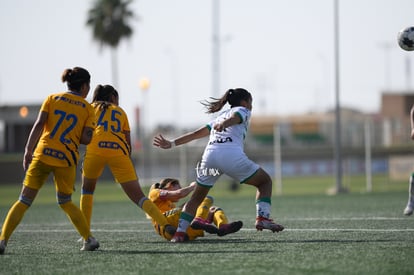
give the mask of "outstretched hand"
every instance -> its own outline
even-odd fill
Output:
[[[221,123],[217,123],[213,126],[214,130],[219,131],[217,132],[222,132],[225,128],[222,122]]]
[[[172,148],[172,142],[166,139],[160,134],[159,136],[155,136],[153,141],[153,145],[160,148],[164,149],[168,149]]]

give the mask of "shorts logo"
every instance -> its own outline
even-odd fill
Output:
[[[105,141],[100,141],[98,145],[100,148],[115,149],[119,149],[120,147],[120,145],[119,144],[115,142]]]
[[[200,163],[198,162],[195,169],[196,171],[197,177],[208,176],[219,176],[220,174],[219,170],[215,168],[206,168],[208,167],[202,168],[200,167]]]
[[[66,157],[64,153],[58,150],[57,150],[50,148],[44,148],[43,153],[45,155],[52,156],[50,157],[56,158],[62,160],[64,160]]]

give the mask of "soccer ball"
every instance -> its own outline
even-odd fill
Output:
[[[409,51],[414,51],[414,26],[410,26],[403,29],[398,33],[398,43],[400,47],[404,50]]]

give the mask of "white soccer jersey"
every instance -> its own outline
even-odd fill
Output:
[[[203,186],[212,187],[221,175],[225,174],[242,183],[253,175],[259,169],[259,165],[249,159],[245,154],[243,150],[244,140],[246,134],[251,113],[250,110],[244,107],[234,107],[223,112],[214,120],[207,125],[211,129],[209,141],[203,154],[201,162],[198,163],[196,168],[197,176],[196,182]],[[240,124],[230,126],[221,132],[215,131],[213,128],[215,124],[232,116],[235,112],[242,119]]]
[[[246,135],[251,114],[250,110],[244,107],[238,106],[240,107],[234,107],[224,111],[214,120],[209,123],[208,125],[211,130],[208,144],[206,149],[220,148],[227,147],[238,147],[243,149],[244,145],[244,139]],[[241,123],[227,128],[221,132],[215,131],[213,128],[215,124],[225,120],[232,116],[235,112],[241,119]]]

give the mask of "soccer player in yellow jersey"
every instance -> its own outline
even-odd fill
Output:
[[[99,243],[92,235],[89,227],[84,216],[80,210],[72,201],[71,196],[73,192],[76,176],[76,169],[79,157],[78,148],[80,144],[88,144],[91,140],[95,124],[94,112],[91,106],[85,99],[90,89],[90,75],[88,71],[79,67],[64,70],[62,77],[62,82],[67,82],[68,91],[49,95],[42,104],[39,114],[30,133],[25,148],[23,167],[26,173],[19,198],[10,209],[3,224],[0,239],[0,254],[4,253],[9,238],[22,219],[26,211],[31,205],[50,173],[53,172],[58,204],[67,215],[83,239],[83,245],[81,250],[91,251],[99,248]]]
[[[131,200],[141,208],[159,224],[163,233],[167,237],[171,238],[175,231],[174,227],[168,224],[166,219],[155,205],[146,197],[141,188],[136,173],[134,165],[130,157],[131,149],[130,128],[127,116],[123,109],[118,106],[119,102],[119,96],[117,91],[110,85],[98,85],[94,92],[92,103],[95,113],[97,127],[96,126],[91,143],[87,146],[83,164],[82,184],[80,204],[81,210],[84,214],[89,226],[91,222],[93,203],[93,196],[97,181],[106,166],[109,167],[116,181],[120,184],[124,191]]]
[[[207,196],[202,202],[197,209],[196,215],[187,231],[189,240],[193,240],[198,237],[203,237],[205,232],[222,236],[239,231],[243,224],[241,221],[229,223],[227,218],[223,210],[217,206],[213,206],[213,197]],[[175,205],[180,199],[185,197],[194,190],[196,183],[194,182],[188,186],[182,188],[178,180],[171,178],[166,178],[152,185],[148,196],[166,216],[169,224],[177,227],[182,208]],[[152,220],[155,230],[162,236],[164,235],[159,231],[159,227],[156,221]],[[169,240],[172,238],[167,238],[165,239]]]

